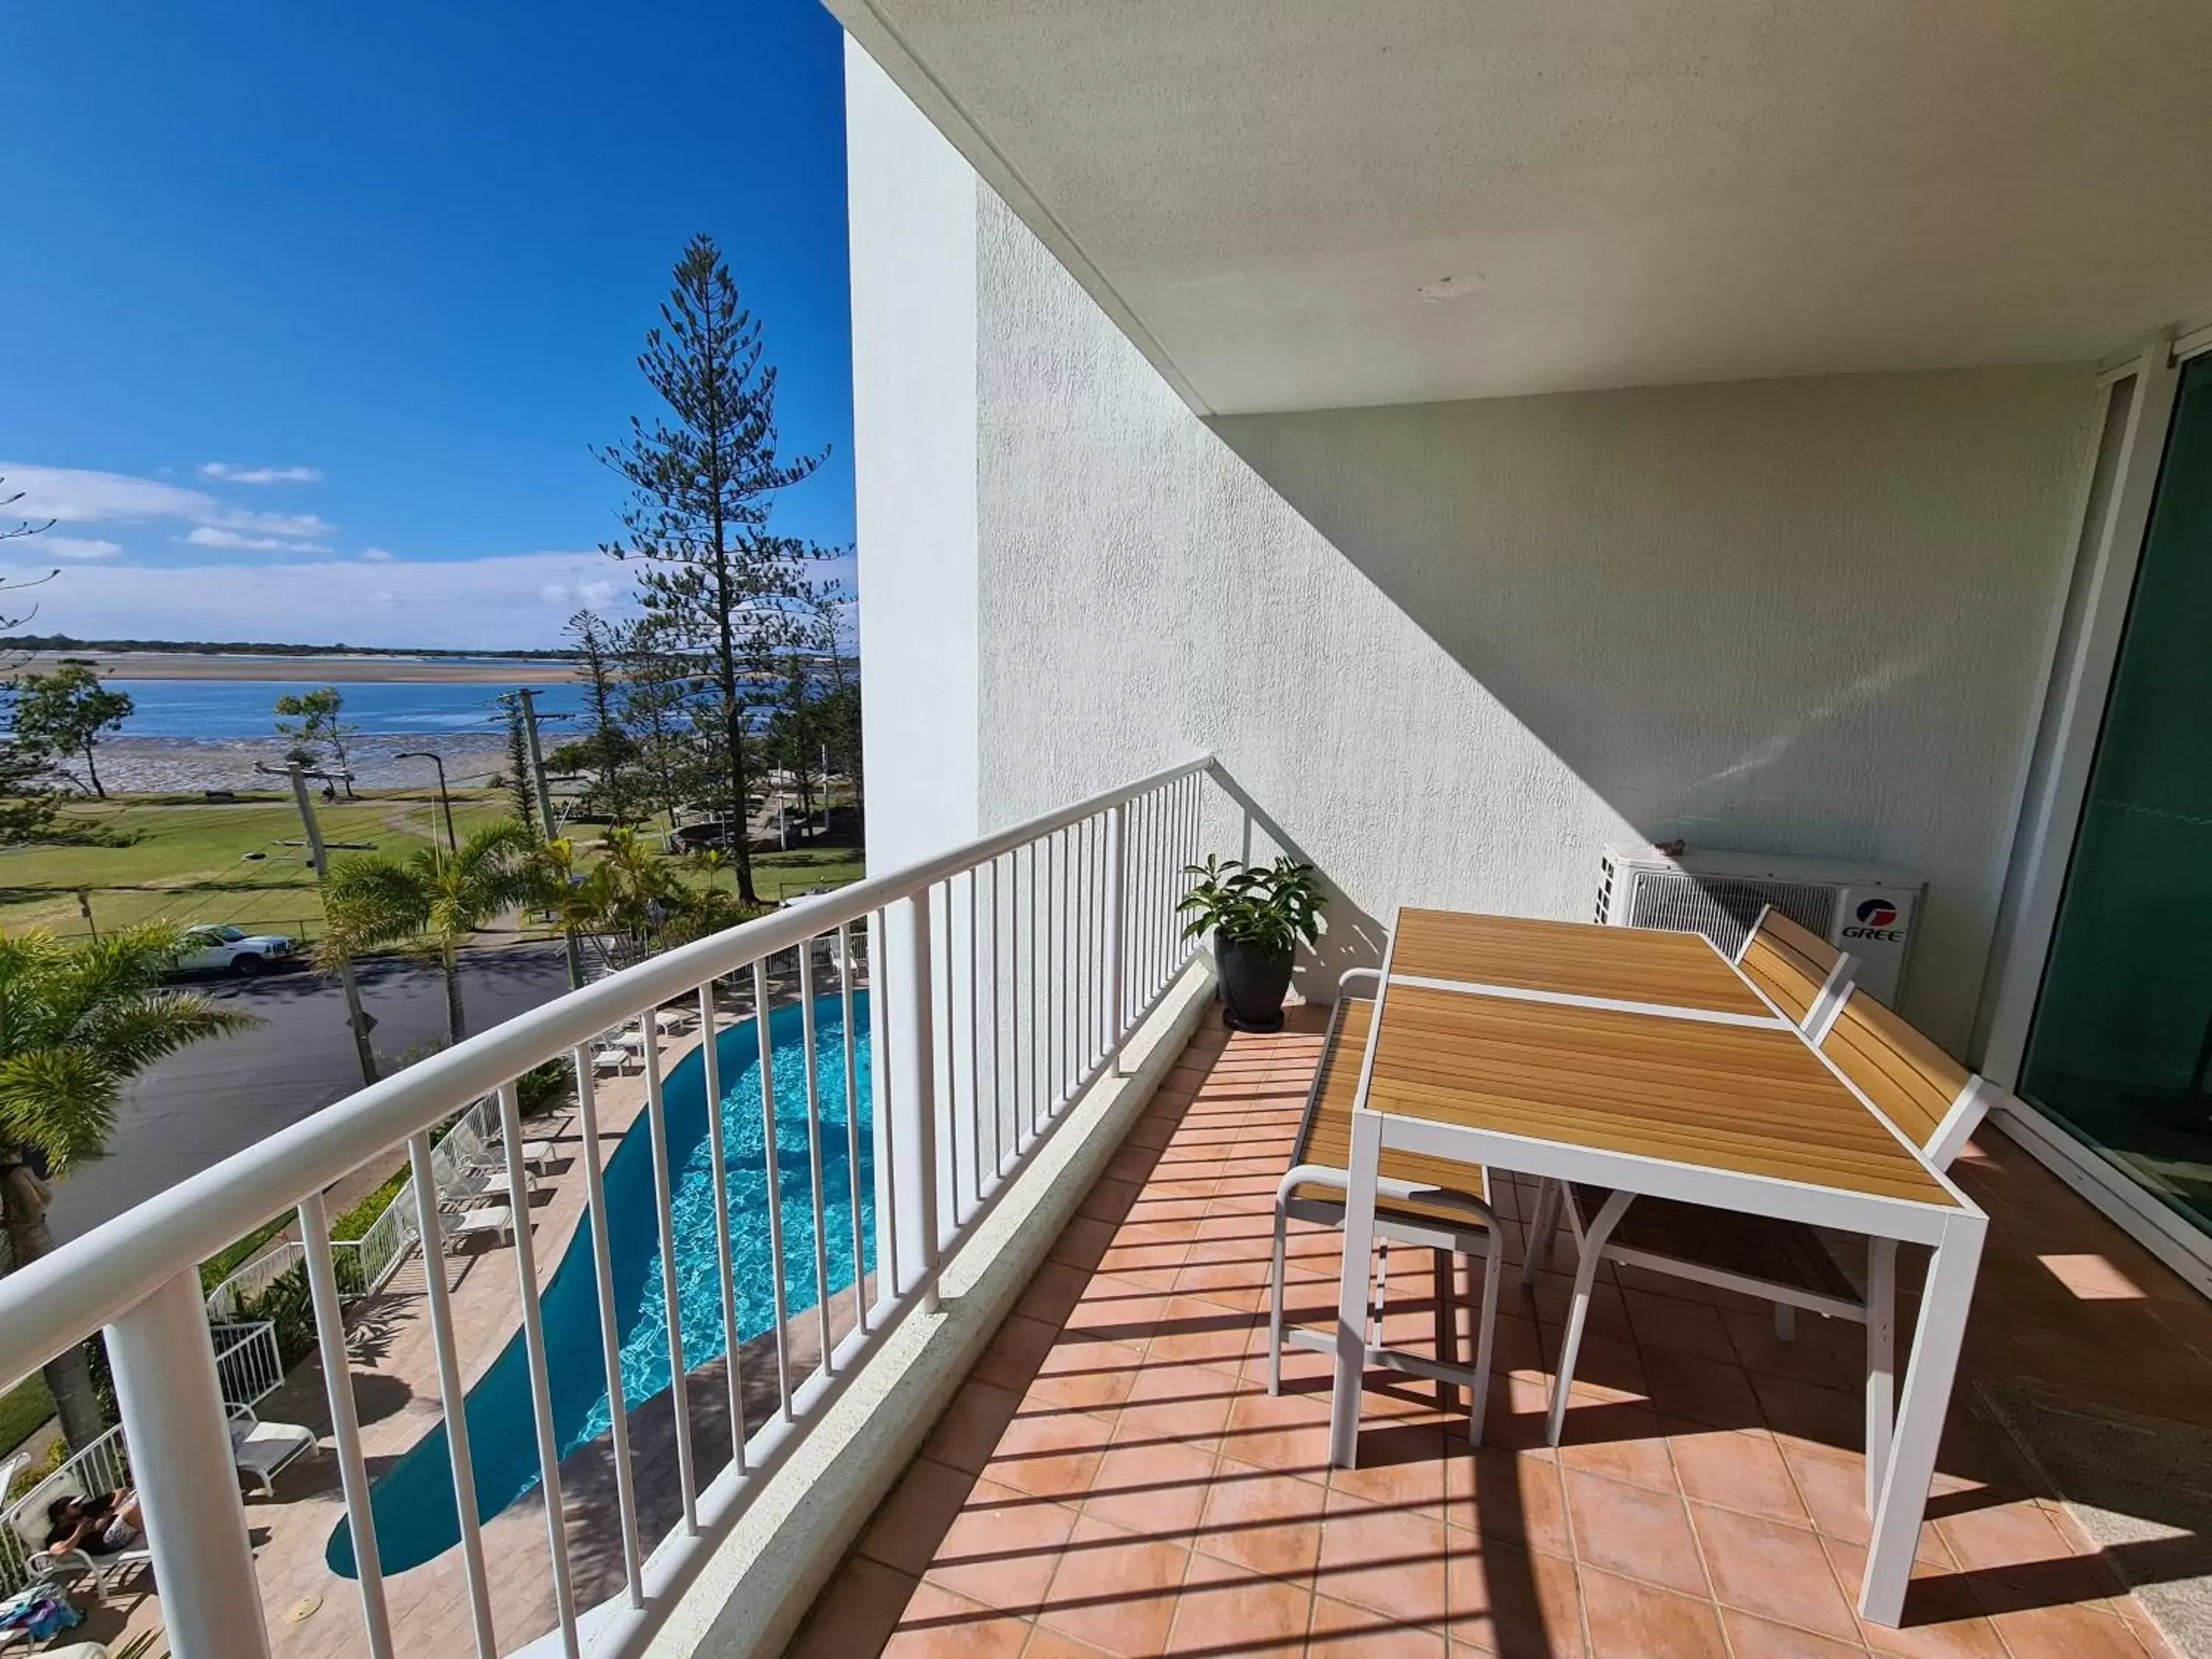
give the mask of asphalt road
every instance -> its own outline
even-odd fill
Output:
[[[255,1030],[187,1048],[134,1081],[122,1102],[110,1155],[81,1166],[58,1186],[50,1218],[58,1238],[71,1238],[358,1088],[362,1080],[337,979],[295,969],[261,979],[209,981],[194,987],[265,1022]],[[463,959],[465,1011],[471,1034],[550,1000],[568,988],[563,951],[557,943],[469,953]],[[377,1022],[372,1040],[380,1056],[394,1057],[443,1038],[444,1002],[441,978],[434,967],[390,960],[362,964],[361,978],[364,1006]]]

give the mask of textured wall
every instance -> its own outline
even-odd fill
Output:
[[[2087,368],[2059,367],[1842,377],[1198,422],[996,197],[977,187],[977,682],[981,817],[1000,824],[1200,750],[1212,750],[1344,892],[1348,924],[1419,901],[1571,918],[1588,915],[1602,843],[1683,835],[1697,844],[1885,860],[1924,872],[1933,892],[1905,1000],[1935,1036],[1963,1047],[1981,978],[2094,399]]]
[[[976,600],[976,181],[967,164],[863,52],[848,41],[847,61],[857,540],[860,591],[860,645],[867,668],[864,763],[872,794],[868,853],[877,867],[890,867],[972,838],[977,832]]]

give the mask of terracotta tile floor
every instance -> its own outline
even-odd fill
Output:
[[[1765,1310],[1679,1282],[1607,1275],[1562,1448],[1541,1446],[1541,1401],[1566,1280],[1547,1273],[1528,1291],[1509,1275],[1486,1448],[1469,1452],[1463,1407],[1441,1413],[1432,1385],[1370,1377],[1358,1471],[1328,1469],[1325,1360],[1294,1350],[1280,1398],[1265,1391],[1264,1316],[1269,1215],[1318,1048],[1318,1010],[1301,1010],[1279,1037],[1199,1036],[793,1643],[794,1656],[1143,1656],[1778,1655],[2132,1656],[2167,1651],[2105,1559],[2039,1497],[1958,1394],[1905,1630],[1862,1627],[1852,1611],[1864,1541],[1856,1329],[1805,1317],[1794,1344],[1778,1341]],[[2212,1407],[2212,1310],[2002,1138],[1988,1133],[1960,1169],[1995,1219],[1966,1366],[1967,1379],[2029,1376],[2111,1406],[2203,1423]],[[1292,1311],[1318,1323],[1333,1303],[1336,1236],[1316,1229],[1293,1234]],[[1413,1252],[1419,1272],[1397,1265],[1392,1340],[1433,1340],[1431,1258]]]

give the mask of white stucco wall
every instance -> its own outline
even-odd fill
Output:
[[[886,869],[970,839],[977,833],[976,362],[976,179],[966,163],[866,54],[848,40],[846,69],[854,392],[854,432],[860,653],[866,667],[864,760],[870,793],[867,850],[872,865]]]
[[[1963,1048],[1979,988],[2094,399],[2090,372],[2077,366],[1842,377],[1198,422],[996,197],[979,191],[979,786],[986,825],[1011,820],[1199,750],[1212,750],[1346,895],[1343,921],[1385,919],[1404,901],[1585,918],[1603,843],[1686,836],[1694,844],[1888,860],[1923,872],[1932,890],[1904,1000],[1936,1037]]]
[[[1693,844],[1886,860],[1920,871],[1932,890],[1903,1001],[1939,1041],[1966,1048],[1999,895],[2094,399],[2091,371],[2080,365],[1855,376],[1200,421],[863,55],[848,75],[872,858],[877,860],[1011,821],[1211,750],[1339,890],[1340,957],[1407,901],[1578,918],[1589,915],[1601,845],[1686,836]]]

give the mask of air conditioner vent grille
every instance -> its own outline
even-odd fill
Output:
[[[1820,938],[1831,934],[1838,890],[1823,884],[1735,878],[1644,871],[1633,875],[1627,921],[1632,927],[1700,933],[1731,958],[1739,951],[1763,907],[1769,904]]]

